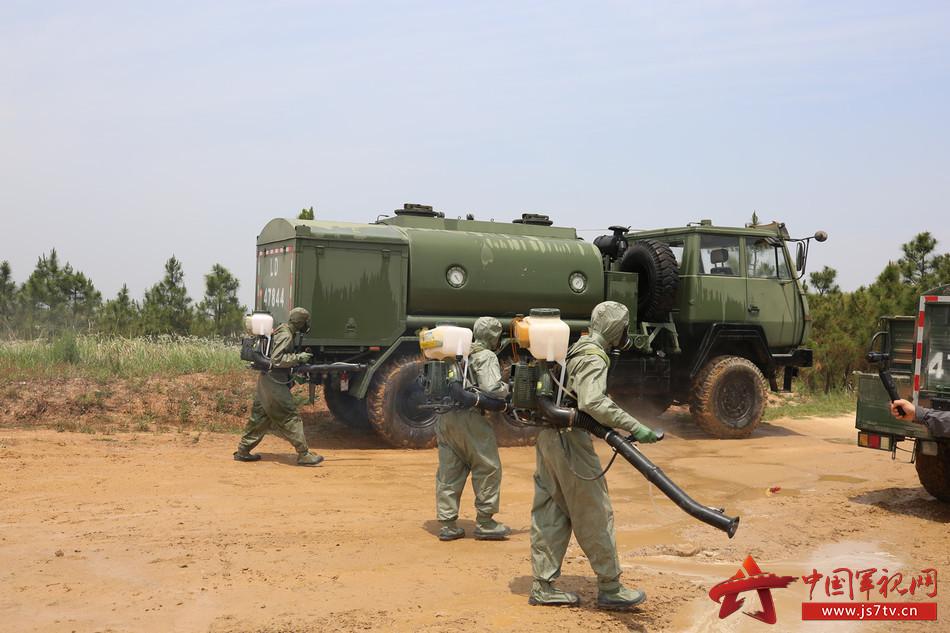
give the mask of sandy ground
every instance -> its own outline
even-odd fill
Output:
[[[534,448],[502,448],[505,473],[500,517],[515,529],[509,542],[437,541],[433,517],[436,451],[392,450],[341,428],[322,412],[307,417],[311,445],[328,459],[316,470],[293,466],[289,445],[270,437],[260,446],[264,461],[249,465],[230,460],[236,435],[192,432],[95,434],[0,428],[0,620],[3,631],[186,631],[239,632],[396,630],[400,631],[547,630],[647,631],[892,630],[894,626],[868,623],[802,623],[799,609],[808,592],[799,576],[818,569],[878,567],[909,574],[930,567],[950,573],[950,510],[921,491],[913,467],[880,452],[855,448],[852,418],[783,420],[763,426],[750,441],[708,440],[681,418],[663,417],[668,439],[643,451],[697,499],[742,515],[735,540],[688,517],[620,460],[608,475],[626,583],[647,590],[649,601],[632,613],[608,613],[595,610],[596,583],[581,550],[572,543],[560,585],[580,593],[585,605],[577,609],[531,607],[526,603],[530,585],[529,534]],[[717,606],[706,595],[712,585],[734,574],[748,553],[767,571],[799,577],[789,588],[774,591],[779,625],[771,628],[740,613],[720,621]],[[470,533],[474,512],[466,490],[462,524]],[[938,623],[902,625],[901,630],[947,630]],[[948,618],[949,589],[938,596],[940,616]],[[746,611],[758,607],[755,594],[747,594]]]

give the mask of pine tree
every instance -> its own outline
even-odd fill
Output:
[[[41,255],[33,272],[18,293],[22,321],[27,335],[48,334],[60,328],[85,329],[90,326],[101,303],[101,294],[94,286],[91,280],[70,265],[61,266],[57,251],[52,249],[49,256]]]
[[[840,288],[835,282],[837,274],[836,270],[825,265],[822,270],[810,273],[809,278],[816,291],[820,295],[824,295],[830,293],[840,292]]]
[[[12,270],[8,261],[4,261],[0,263],[0,326],[4,331],[8,332],[13,328],[17,297],[17,291],[16,284],[12,277]]]
[[[184,284],[184,275],[180,261],[174,255],[165,263],[165,277],[146,291],[142,307],[142,318],[145,332],[149,334],[175,334],[184,335],[189,334],[193,316],[192,301]]]
[[[207,332],[222,336],[229,336],[237,333],[241,330],[244,313],[246,309],[240,302],[237,295],[239,288],[239,281],[225,268],[219,264],[215,264],[210,273],[205,276],[205,292],[203,300],[198,304],[198,310],[205,320]]]
[[[100,312],[99,325],[100,331],[112,335],[131,337],[140,331],[139,316],[140,309],[137,303],[131,299],[127,285],[123,284],[115,299],[107,301]]]
[[[904,255],[898,262],[904,280],[915,284],[924,282],[933,267],[933,259],[932,254],[937,246],[937,240],[928,232],[923,232],[916,235],[911,241],[901,245]]]
[[[312,206],[308,208],[303,208],[298,215],[296,219],[309,220],[314,220],[315,215],[314,214],[314,207]]]

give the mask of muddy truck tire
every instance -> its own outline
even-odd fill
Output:
[[[369,421],[366,402],[336,388],[327,380],[323,386],[324,400],[333,417],[353,429],[362,430],[372,430],[373,428]]]
[[[929,494],[941,501],[950,502],[950,445],[941,442],[938,446],[938,454],[933,456],[926,455],[919,453],[916,458],[915,465],[920,483]]]
[[[674,298],[679,280],[679,271],[675,256],[668,244],[656,240],[646,239],[634,242],[626,249],[620,261],[620,270],[624,272],[633,272],[638,274],[638,305],[637,316],[639,321],[658,322],[666,321],[674,305]]]
[[[393,446],[403,448],[432,448],[436,443],[435,425],[437,417],[433,411],[420,408],[425,399],[423,388],[418,379],[422,372],[424,362],[418,355],[408,355],[390,359],[374,376],[367,394],[366,403],[370,423],[383,438]]]
[[[690,399],[690,410],[693,418],[700,427],[712,436],[724,439],[736,439],[749,437],[761,421],[767,401],[767,383],[762,373],[756,365],[746,358],[735,356],[719,356],[709,360],[694,379]]]

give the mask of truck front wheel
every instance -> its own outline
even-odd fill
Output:
[[[931,456],[918,452],[915,463],[919,480],[926,491],[934,497],[945,502],[950,502],[950,445],[939,443],[937,455]]]
[[[690,400],[690,410],[694,419],[701,428],[714,437],[726,439],[749,437],[761,421],[767,399],[767,382],[757,366],[746,358],[734,356],[719,356],[709,360],[694,379]]]
[[[436,417],[435,412],[420,407],[425,401],[424,391],[418,380],[423,368],[423,360],[417,356],[401,356],[389,360],[374,376],[367,394],[366,403],[370,423],[392,446],[410,448],[430,448],[436,445],[435,425]]]

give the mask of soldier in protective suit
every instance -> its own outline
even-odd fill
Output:
[[[249,462],[261,460],[260,455],[250,453],[262,440],[265,434],[269,432],[290,442],[298,452],[297,465],[314,466],[323,461],[323,457],[310,452],[304,433],[302,420],[299,415],[290,390],[293,383],[291,368],[308,362],[313,356],[309,353],[291,353],[295,336],[298,332],[305,333],[310,330],[310,314],[305,308],[296,307],[289,313],[288,322],[277,327],[272,334],[270,354],[271,368],[261,372],[257,382],[251,416],[234,456],[237,461]]]
[[[436,482],[437,517],[442,526],[439,535],[440,540],[449,541],[465,537],[464,529],[456,525],[461,494],[470,472],[478,517],[473,536],[479,540],[505,540],[511,532],[509,528],[492,518],[498,512],[502,471],[496,440],[490,417],[476,409],[461,411],[453,411],[440,415],[436,426],[439,460]],[[482,317],[476,320],[473,330],[474,340],[469,358],[469,367],[472,380],[480,390],[493,397],[502,398],[507,396],[508,388],[501,378],[500,364],[494,351],[498,346],[502,329],[501,323],[493,317]]]
[[[535,495],[532,508],[531,549],[534,580],[529,600],[529,604],[577,606],[580,601],[577,594],[558,590],[551,584],[559,576],[572,531],[598,578],[598,606],[607,609],[623,609],[635,606],[646,600],[645,592],[626,588],[620,582],[621,569],[616,549],[613,513],[601,467],[589,433],[577,428],[545,428],[538,435],[536,449]],[[568,351],[566,373],[568,390],[576,395],[577,407],[603,425],[629,431],[639,442],[655,442],[657,438],[653,431],[620,408],[606,394],[610,349],[625,346],[629,317],[628,308],[616,302],[608,301],[596,306],[592,312],[589,334],[580,338]]]

